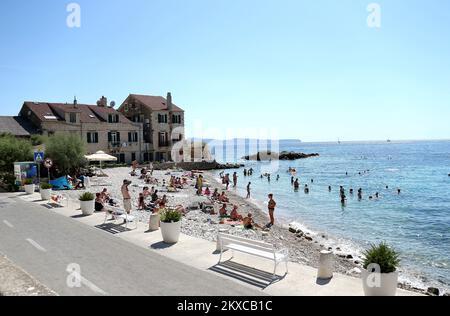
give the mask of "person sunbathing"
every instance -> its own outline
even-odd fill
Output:
[[[238,206],[236,205],[234,205],[233,209],[230,214],[230,219],[233,221],[242,221],[243,219],[243,217],[242,216],[238,214],[237,209],[238,211]]]
[[[160,199],[158,203],[160,208],[165,208],[168,202],[167,197],[165,194],[162,199]]]
[[[227,208],[227,204],[223,204],[222,208],[219,211],[220,218],[221,217],[228,217],[227,209],[225,208]]]
[[[210,191],[209,187],[207,187],[204,193],[204,195],[205,195],[209,197],[211,195],[211,191]]]
[[[251,213],[248,214],[248,215],[243,221],[244,228],[249,229],[255,229],[253,228],[261,229],[261,227],[257,224],[254,221]]]
[[[98,212],[104,212],[108,211],[105,207],[104,203],[105,203],[102,197],[101,193],[97,193],[96,195],[95,206],[95,211]]]
[[[229,201],[229,199],[226,195],[225,192],[222,192],[222,193],[219,198],[218,200],[221,202],[226,203],[230,202]]]
[[[212,194],[212,199],[216,200],[217,199],[221,196],[220,195],[217,188],[213,191],[215,192]]]

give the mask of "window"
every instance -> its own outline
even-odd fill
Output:
[[[158,114],[158,123],[164,124],[162,123],[168,123],[168,119],[167,114]]]
[[[136,153],[132,153],[131,156],[131,160],[134,161],[136,160]]]
[[[111,123],[119,123],[119,115],[117,114],[109,114],[108,118],[108,122]]]
[[[179,124],[183,123],[181,121],[181,115],[172,115],[172,123],[175,124]]]
[[[77,123],[77,117],[76,113],[70,113],[69,116],[70,123]]]
[[[90,144],[94,143],[98,143],[98,133],[96,132],[88,132],[87,135],[87,142]]]
[[[113,143],[111,144],[116,144],[116,146],[119,142],[120,144],[120,133],[118,132],[109,132],[108,135],[108,142]]]
[[[162,147],[167,147],[169,146],[168,139],[167,135],[169,134],[166,133],[159,133],[159,146]]]
[[[133,143],[137,143],[138,141],[138,133],[136,132],[129,132],[128,135],[128,142]]]

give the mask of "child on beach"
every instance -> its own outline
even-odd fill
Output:
[[[235,188],[237,187],[237,183],[238,179],[237,172],[234,172],[233,177],[233,187]]]
[[[138,205],[138,209],[140,210],[144,210],[146,209],[145,198],[143,193],[140,193],[139,196]]]
[[[209,197],[211,194],[211,190],[210,192],[209,186],[208,186],[205,191],[204,194],[205,196]]]
[[[250,199],[251,195],[251,182],[249,182],[249,184],[247,186],[247,197],[245,198]]]

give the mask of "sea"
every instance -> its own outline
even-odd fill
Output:
[[[433,286],[448,292],[450,288],[450,141],[404,141],[305,143],[295,140],[281,141],[268,146],[263,142],[255,146],[254,141],[227,141],[228,155],[222,153],[223,143],[217,142],[209,145],[218,162],[242,162],[246,169],[254,168],[253,176],[244,176],[243,169],[226,171],[230,173],[238,172],[238,194],[245,196],[247,183],[251,182],[253,202],[266,209],[268,193],[273,193],[277,202],[276,216],[284,223],[296,222],[306,230],[319,235],[325,235],[330,246],[338,245],[345,251],[359,255],[372,244],[386,242],[401,254],[401,281],[419,288]],[[259,162],[242,160],[245,155],[254,154],[262,148],[288,152],[317,153],[321,156],[293,161],[273,161]],[[301,185],[297,193],[293,188],[289,168],[295,168]],[[345,187],[347,200],[344,206],[340,201],[339,186]],[[362,200],[358,200],[357,191],[361,187],[363,194]],[[270,173],[270,181],[260,175]],[[308,195],[304,190],[306,183],[310,190]],[[351,187],[355,193],[349,194]]]

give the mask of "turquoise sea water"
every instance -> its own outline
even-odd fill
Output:
[[[252,181],[253,199],[263,207],[269,192],[273,193],[278,204],[277,214],[287,221],[297,221],[314,231],[328,234],[339,242],[359,251],[367,247],[369,243],[386,241],[401,253],[402,261],[402,274],[414,285],[435,285],[444,289],[450,289],[450,141],[422,142],[339,143],[302,143],[293,141],[281,143],[280,150],[296,151],[307,153],[319,153],[320,157],[294,161],[282,161],[272,173],[271,182],[264,178],[260,178],[261,172],[266,172],[269,163],[246,162],[246,167],[255,169],[254,176],[244,178],[243,170],[239,170],[239,179],[238,192],[244,196],[247,182]],[[295,192],[290,181],[291,175],[287,173],[289,167],[297,168],[301,186],[300,192]],[[339,185],[345,186],[348,199],[346,206],[342,206],[339,196]],[[236,157],[242,157],[249,150],[242,146],[236,146]],[[363,199],[359,201],[356,193],[359,187],[363,189]],[[310,194],[306,195],[303,188],[306,182],[310,188]],[[370,195],[374,196],[377,191],[380,195],[379,199],[368,200]],[[349,194],[350,187],[355,190],[354,196]],[[397,188],[401,188],[401,194],[397,195]],[[280,180],[276,182],[276,175],[280,175]],[[327,191],[331,184],[332,192]]]

